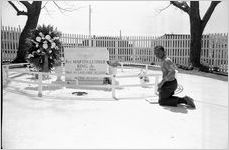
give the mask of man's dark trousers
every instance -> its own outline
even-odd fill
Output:
[[[177,106],[178,102],[181,98],[174,96],[173,96],[176,89],[177,89],[178,83],[177,85],[177,81],[176,79],[172,81],[168,81],[164,83],[159,91],[159,105],[166,106]]]

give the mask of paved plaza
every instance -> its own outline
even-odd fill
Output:
[[[3,90],[3,147],[9,149],[19,148],[26,149],[38,148],[39,149],[45,148],[62,149],[74,148],[75,149],[79,148],[96,149],[104,148],[108,149],[115,148],[143,149],[144,148],[152,149],[165,148],[163,149],[171,148],[176,149],[180,148],[184,149],[191,148],[209,149],[210,148],[228,148],[228,82],[213,79],[194,75],[183,74],[179,73],[178,78],[179,84],[183,86],[183,90],[178,96],[188,95],[194,99],[197,109],[187,109],[183,106],[175,107],[162,107],[157,104],[149,104],[144,98],[140,98],[137,92],[140,93],[139,89],[131,90],[131,86],[127,91],[124,87],[122,90],[117,90],[118,101],[111,98],[107,98],[105,93],[103,98],[95,98],[81,99],[54,98],[45,96],[41,98],[34,94],[24,93],[9,87],[16,87],[17,83],[13,83]],[[97,90],[97,95],[101,97],[102,91]],[[118,95],[123,90],[128,95]],[[142,87],[142,91],[150,90]]]

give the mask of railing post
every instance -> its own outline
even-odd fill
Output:
[[[64,57],[61,57],[61,67],[63,73],[64,70]]]
[[[4,65],[4,70],[3,74],[5,71],[5,79],[3,79],[3,85],[8,83],[9,78],[8,80],[9,76],[8,78],[9,75],[9,66],[7,65],[5,67]],[[4,77],[4,76],[3,75],[3,77]],[[4,80],[5,80],[5,81],[4,82]]]
[[[55,72],[57,73],[57,77],[56,81],[61,81],[62,71],[62,66],[58,66],[58,68],[57,66]]]
[[[112,97],[117,100],[115,90],[115,83],[116,85],[115,78],[115,74],[112,74],[112,84],[111,82],[112,90]]]
[[[145,65],[146,69],[146,74],[148,71],[148,64]]]
[[[6,65],[6,72],[5,70],[6,74],[6,82],[8,82],[9,70],[9,65]]]
[[[78,76],[75,78],[76,84],[77,87],[79,85]]]
[[[155,84],[154,93],[157,94],[158,84],[159,80],[159,76],[157,74],[155,77]]]
[[[120,65],[121,63],[121,72],[123,72],[123,63],[121,61]]]
[[[38,83],[39,81],[38,88],[38,97],[42,97],[42,72],[38,72]]]

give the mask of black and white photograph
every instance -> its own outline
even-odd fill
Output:
[[[1,149],[228,149],[228,55],[229,1],[146,1],[134,0],[101,1],[103,0],[87,1],[80,0],[72,1],[57,0],[51,1],[10,1],[2,0],[1,5],[1,141]]]

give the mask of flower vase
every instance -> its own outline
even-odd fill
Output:
[[[49,67],[48,56],[46,55],[44,55],[44,57],[43,61],[44,59],[43,64],[41,71],[42,72],[49,72]],[[48,75],[44,74],[42,77],[43,79],[47,79],[48,77]]]

